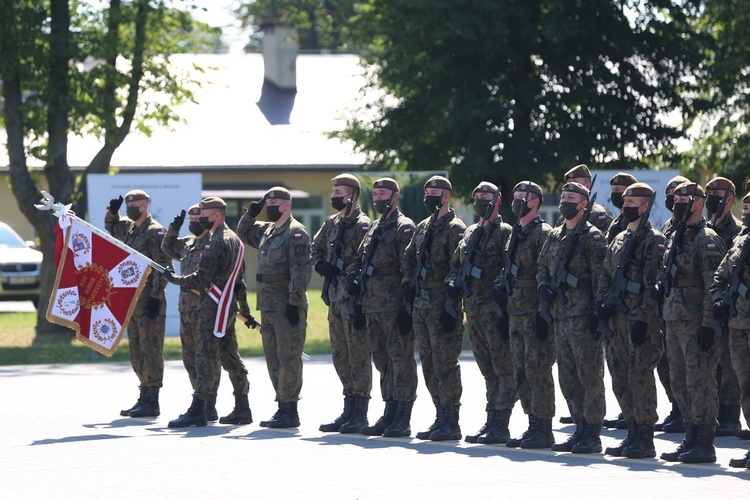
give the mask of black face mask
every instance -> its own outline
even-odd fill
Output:
[[[423,205],[427,212],[431,214],[441,205],[442,196],[438,195],[425,195],[423,201]]]
[[[475,213],[481,217],[484,217],[489,206],[492,201],[480,199],[474,201],[474,209]]]
[[[140,219],[141,215],[140,207],[134,206],[130,206],[132,207],[126,207],[126,216],[130,219],[134,221]]]
[[[389,203],[389,201],[387,200],[381,200],[377,201],[374,201],[373,204],[375,211],[380,214],[383,214],[385,210]]]
[[[622,209],[623,207],[624,202],[622,192],[612,192],[611,195],[611,201],[614,206],[619,209]]]
[[[335,210],[339,211],[343,209],[347,206],[347,202],[345,201],[344,197],[332,197],[330,201],[331,205]]]
[[[673,212],[674,208],[674,194],[670,194],[666,195],[665,205],[667,209],[671,212]]]
[[[577,208],[578,202],[560,202],[559,206],[559,210],[561,214],[566,220],[570,220],[576,217],[580,210]]]
[[[742,219],[743,225],[747,226],[745,227],[750,227],[750,213],[743,213],[742,215]]]
[[[199,217],[199,223],[204,230],[211,230],[213,226],[213,222],[210,222],[208,217],[206,216],[203,216]]]
[[[638,211],[640,207],[623,207],[622,210],[622,214],[625,219],[628,223],[632,223],[640,218]]]
[[[190,221],[189,224],[188,228],[189,232],[196,236],[198,236],[203,233],[206,229],[203,226],[200,221]]]
[[[682,221],[686,219],[685,215],[687,207],[688,202],[681,202],[679,203],[674,203],[673,210],[673,216],[674,220],[678,221]]]
[[[530,213],[531,209],[528,205],[528,201],[525,203],[523,199],[514,199],[511,207],[513,214],[520,218],[524,217]]]
[[[708,195],[706,199],[705,205],[708,212],[712,214],[716,214],[719,209],[719,205],[723,197],[718,195]]]
[[[265,210],[268,220],[275,222],[280,219],[282,214],[278,206],[265,206]]]

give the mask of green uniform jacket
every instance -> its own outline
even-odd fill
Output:
[[[534,220],[522,228],[521,235],[522,239],[518,242],[513,263],[518,270],[511,284],[514,293],[507,298],[507,310],[510,315],[519,315],[537,312],[539,299],[537,292],[536,276],[538,269],[538,262],[543,245],[553,228],[543,221],[538,215]]]
[[[729,285],[735,265],[744,266],[741,282],[746,286],[750,285],[750,266],[747,262],[743,263],[739,263],[739,259],[743,244],[750,238],[750,235],[743,235],[735,238],[734,243],[723,259],[714,275],[714,282],[710,289],[713,300],[718,300]],[[744,297],[738,294],[736,301],[736,305],[738,314],[734,317],[730,317],[729,324],[730,328],[745,329],[750,329],[750,296]]]

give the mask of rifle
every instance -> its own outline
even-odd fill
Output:
[[[626,291],[630,291],[634,293],[642,293],[643,289],[642,285],[638,287],[634,286],[637,285],[626,277],[629,268],[633,260],[633,255],[638,244],[645,233],[649,222],[649,217],[655,201],[655,192],[650,198],[645,212],[641,214],[641,218],[637,229],[632,237],[625,240],[618,265],[614,272],[610,286],[604,299],[604,303],[605,307],[610,314],[615,308],[622,314],[626,313],[629,309],[624,300],[624,295]],[[599,321],[597,331],[603,335],[606,339],[610,339],[615,335],[609,326],[607,321]]]
[[[513,292],[512,282],[513,276],[517,276],[520,267],[514,263],[518,243],[523,240],[522,227],[519,219],[513,227],[510,237],[507,250],[505,249],[503,267],[499,276],[493,285],[497,285],[502,292],[505,304],[500,304],[493,301],[493,308],[500,319],[504,317],[508,314],[505,310],[507,302],[507,297],[512,296]],[[528,192],[523,199],[523,205],[521,213],[525,210],[528,199]]]
[[[663,301],[663,297],[669,297],[671,292],[673,279],[679,274],[680,268],[676,261],[678,253],[681,253],[684,234],[687,228],[687,222],[694,200],[691,194],[688,201],[683,218],[679,221],[675,221],[675,228],[673,232],[672,243],[667,254],[665,261],[663,279],[659,281],[659,289],[664,293],[662,298],[656,302],[656,313],[658,317],[661,317]]]
[[[392,206],[393,200],[396,193],[394,190],[380,217],[377,226],[370,237],[369,245],[365,248],[363,261],[357,277],[359,284],[359,293],[355,296],[350,297],[348,308],[349,315],[353,318],[358,315],[358,308],[361,312],[361,299],[364,295],[366,291],[368,278],[372,277],[375,271],[372,261],[375,253],[380,243],[382,236],[383,226]]]
[[[563,290],[562,285],[566,283],[575,289],[578,283],[578,278],[567,271],[567,266],[573,254],[573,251],[578,249],[580,240],[597,197],[595,192],[584,209],[583,213],[573,230],[567,235],[549,286],[553,292],[555,297],[562,305],[566,304],[568,300]],[[549,326],[553,323],[553,319],[550,313],[551,303],[540,297],[539,308],[539,314]]]
[[[730,193],[729,189],[725,189],[723,197],[718,206],[717,211],[713,214],[711,223],[712,227],[716,227],[715,226],[722,214],[726,205],[727,200]]]
[[[438,205],[434,210],[431,216],[422,245],[419,249],[419,256],[412,280],[415,288],[415,297],[419,296],[420,290],[419,280],[426,280],[428,268],[428,264],[431,254],[431,247],[434,236],[434,227],[439,213],[441,209],[442,205]],[[404,304],[407,314],[411,317],[413,313],[413,303],[404,298]]]
[[[500,196],[500,188],[495,193],[492,200],[485,211],[482,221],[472,233],[466,248],[465,256],[458,274],[453,281],[454,285],[458,292],[455,298],[447,297],[444,309],[449,316],[454,319],[458,319],[458,311],[457,306],[462,297],[467,297],[471,295],[471,279],[481,279],[483,273],[482,269],[474,265],[474,259],[477,254],[481,255],[478,246],[487,224]]]
[[[746,299],[750,294],[750,289],[746,286],[742,280],[746,268],[748,256],[750,255],[750,237],[743,241],[739,256],[732,269],[728,286],[721,295],[721,299],[729,308],[729,316],[736,317],[738,313],[736,302],[739,295]],[[729,318],[725,316],[724,318],[717,318],[714,325],[714,330],[719,337],[726,333],[725,323]]]
[[[339,274],[343,272],[345,261],[341,255],[343,249],[345,228],[344,219],[349,216],[353,201],[349,198],[343,214],[339,219],[337,223],[337,235],[330,254],[329,263],[337,270]],[[324,278],[321,297],[326,306],[330,305],[330,301],[329,290],[331,285],[338,286],[338,275]]]

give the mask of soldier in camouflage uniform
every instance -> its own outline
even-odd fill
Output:
[[[537,283],[536,278],[540,251],[552,228],[537,214],[544,198],[541,186],[529,181],[522,181],[515,186],[512,211],[519,219],[510,238],[518,238],[510,270],[502,270],[510,276],[509,283],[496,282],[493,286],[493,293],[497,297],[496,290],[501,287],[499,305],[505,302],[509,319],[509,331],[514,373],[515,386],[524,411],[528,415],[529,427],[520,438],[508,440],[505,446],[527,448],[549,448],[554,442],[552,431],[552,419],[555,413],[555,392],[552,366],[555,360],[554,338],[548,335],[548,330],[534,330],[534,320],[538,307]],[[511,244],[510,240],[505,250],[506,255]]]
[[[505,247],[511,232],[511,226],[504,222],[498,213],[501,201],[499,196],[489,216],[485,219],[486,212],[498,189],[496,185],[483,181],[473,190],[474,212],[481,217],[479,222],[468,227],[451,260],[451,270],[446,278],[448,298],[458,300],[463,294],[463,304],[466,315],[466,327],[474,356],[485,381],[487,406],[487,422],[477,433],[465,437],[466,442],[488,444],[505,443],[509,438],[508,425],[512,410],[517,400],[508,332],[501,333],[499,319],[493,308],[491,285],[502,269]],[[482,228],[474,256],[466,256],[472,241],[472,235]],[[464,262],[468,261],[476,271],[467,276],[462,274]],[[469,286],[468,295],[455,284],[465,279]]]
[[[742,253],[746,246],[750,244],[750,235],[745,233],[735,238],[732,246],[722,261],[714,276],[714,282],[710,290],[714,301],[714,308],[716,319],[723,322],[728,319],[732,363],[736,371],[741,389],[741,406],[747,422],[750,427],[750,362],[750,294],[747,287],[750,282],[750,263],[747,258],[741,262]],[[737,297],[722,297],[736,273],[738,273],[740,284],[737,288]],[[740,468],[750,468],[750,450],[741,458],[730,460],[729,466]],[[750,193],[743,198],[743,221],[750,218]],[[737,314],[733,316],[730,312],[730,304],[733,300]]]
[[[401,284],[403,276],[400,270],[403,264],[404,252],[412,237],[415,227],[414,222],[398,210],[399,184],[391,178],[380,178],[373,183],[373,199],[376,212],[381,213],[381,219],[373,221],[352,262],[347,269],[347,290],[361,305],[366,321],[367,334],[374,364],[380,375],[381,394],[386,404],[384,413],[374,425],[361,429],[362,433],[370,436],[405,437],[411,434],[410,423],[411,413],[416,396],[417,378],[414,354],[415,339],[412,331],[401,333],[395,321],[403,302]],[[374,253],[372,247],[374,241],[378,241]]]
[[[450,260],[464,234],[466,227],[449,205],[453,185],[444,177],[432,176],[424,185],[424,207],[432,215],[419,223],[414,236],[406,248],[401,269],[403,276],[402,287],[405,301],[414,307],[412,317],[404,316],[408,322],[412,320],[425,382],[436,408],[436,420],[426,431],[416,433],[417,439],[440,441],[461,439],[462,434],[458,421],[462,390],[460,369],[458,358],[462,350],[463,332],[463,323],[459,322],[448,332],[443,331],[440,318],[446,300],[444,280],[450,269]]]
[[[368,425],[367,414],[372,384],[372,371],[366,328],[354,329],[353,320],[348,311],[349,295],[346,291],[345,280],[346,267],[351,263],[370,225],[370,220],[357,204],[360,193],[360,184],[356,177],[349,174],[342,174],[332,178],[331,206],[339,212],[327,218],[313,238],[311,260],[315,270],[324,278],[324,301],[329,305],[328,317],[333,365],[343,386],[344,410],[334,421],[320,426],[322,432],[356,433]]]
[[[634,458],[656,457],[653,441],[654,425],[657,420],[657,403],[654,370],[664,350],[653,301],[649,292],[655,286],[660,270],[665,247],[665,237],[647,221],[640,232],[641,218],[649,215],[646,211],[654,191],[645,183],[632,183],[623,194],[624,202],[621,215],[628,224],[626,230],[618,235],[608,247],[597,289],[597,316],[599,321],[608,325],[614,335],[606,341],[606,358],[612,381],[612,387],[627,423],[628,434],[619,446],[605,449],[607,455]],[[634,246],[628,261],[624,261],[625,246]],[[612,293],[616,293],[612,286],[622,286],[619,297],[608,297]],[[620,302],[621,307],[608,308],[607,297],[611,303]],[[626,269],[624,275],[618,275],[617,268]]]
[[[610,211],[598,203],[594,203],[588,221],[605,235],[613,220],[613,216]],[[580,184],[590,190],[592,189],[592,175],[586,164],[580,164],[566,172],[564,178],[565,182],[575,182]],[[562,216],[557,225],[559,226],[563,221]]]
[[[140,388],[140,397],[134,406],[119,413],[123,416],[138,417],[152,417],[160,415],[159,400],[159,391],[162,386],[164,369],[163,350],[166,316],[166,300],[164,292],[166,281],[157,273],[152,272],[145,283],[127,328],[131,364],[139,380]],[[160,265],[165,266],[171,265],[171,260],[160,250],[165,231],[164,227],[155,220],[148,211],[150,196],[142,190],[131,190],[125,196],[127,218],[118,214],[123,201],[122,196],[111,200],[105,218],[105,227],[110,234]]]
[[[732,363],[730,348],[730,340],[728,335],[724,335],[716,340],[720,347],[719,361],[717,369],[717,380],[719,384],[719,396],[718,425],[716,429],[716,436],[732,436],[741,430],[740,415],[740,405],[741,393],[737,375]],[[706,183],[706,208],[710,217],[707,226],[715,231],[723,241],[726,249],[731,248],[735,236],[739,234],[743,224],[732,215],[731,209],[735,199],[735,186],[730,180],[722,177],[717,177]],[[726,200],[721,207],[726,193]]]
[[[655,296],[664,295],[664,284],[670,284],[670,294],[665,297],[662,316],[667,326],[667,350],[669,358],[672,389],[687,425],[686,437],[676,451],[660,455],[663,460],[690,463],[714,462],[716,458],[713,442],[718,410],[717,383],[715,373],[718,361],[720,345],[714,343],[713,316],[713,301],[708,289],[713,282],[713,276],[724,254],[723,240],[711,229],[706,227],[706,222],[701,215],[704,207],[704,192],[700,185],[686,181],[675,188],[674,218],[687,224],[684,235],[678,239],[680,229],[676,228],[671,238]],[[675,248],[675,267],[670,261],[671,248]]]
[[[187,290],[200,290],[198,321],[195,356],[196,384],[191,405],[187,411],[167,424],[171,428],[180,428],[190,426],[205,426],[207,422],[206,406],[208,401],[215,402],[220,380],[222,366],[228,372],[234,388],[235,408],[231,414],[221,419],[221,423],[246,424],[252,423],[252,415],[248,404],[249,383],[245,366],[239,354],[235,326],[237,307],[235,295],[235,286],[244,268],[244,248],[239,238],[225,223],[226,203],[219,197],[208,197],[201,201],[199,221],[203,228],[211,232],[210,240],[202,248],[197,268],[193,272],[175,277],[168,268],[164,274],[167,280]],[[176,232],[173,225],[171,231]]]
[[[560,212],[566,220],[565,224],[552,230],[542,248],[537,275],[537,288],[540,298],[551,305],[550,313],[554,321],[559,382],[576,426],[575,432],[567,441],[552,446],[552,451],[571,451],[575,453],[592,453],[601,451],[600,435],[605,409],[603,373],[603,348],[594,328],[594,286],[598,281],[606,251],[604,236],[600,230],[586,221],[580,238],[567,263],[560,261],[559,257],[565,246],[569,233],[575,229],[589,201],[589,190],[578,182],[568,182],[563,186],[560,204]],[[553,290],[550,285],[560,265],[565,266],[566,273],[578,279],[575,287],[570,286],[568,278],[559,285],[567,298],[567,303],[563,304],[558,300],[558,290]]]
[[[257,284],[257,308],[261,313],[261,332],[266,363],[278,404],[278,410],[270,420],[260,422],[260,426],[274,428],[290,428],[300,426],[297,404],[303,381],[301,357],[306,335],[308,302],[306,292],[312,273],[310,261],[310,238],[304,226],[291,215],[292,201],[290,192],[282,187],[273,187],[267,191],[262,199],[252,203],[239,222],[237,233],[246,244],[258,249]],[[264,205],[267,218],[271,222],[258,222],[256,219]]]

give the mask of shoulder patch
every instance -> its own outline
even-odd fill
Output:
[[[299,232],[295,232],[294,234],[293,232],[293,238],[296,240],[298,240],[302,238],[303,236],[303,234]]]
[[[294,252],[295,256],[303,256],[307,254],[308,253],[305,245],[295,245],[294,248]]]
[[[709,241],[706,245],[707,250],[716,250],[717,248],[717,246],[715,242],[711,241]]]
[[[461,232],[457,234],[459,239],[463,239],[465,234],[465,232]]]
[[[664,252],[666,249],[666,245],[663,243],[658,243],[657,246],[657,250],[661,252]]]
[[[599,241],[602,240],[602,236],[600,233],[596,232],[595,232],[591,234],[593,235],[592,236],[595,241]]]
[[[208,243],[204,246],[204,250],[209,250],[211,249],[211,245],[212,244]]]
[[[598,215],[598,220],[603,221],[607,219],[607,214],[603,212]]]
[[[155,233],[160,237],[163,237],[165,234],[164,230],[160,229]]]
[[[361,223],[360,229],[362,232],[366,232],[369,231],[370,225],[369,223],[363,223],[362,225]]]
[[[410,227],[405,227],[402,232],[406,235],[411,235],[413,231],[414,230]]]

